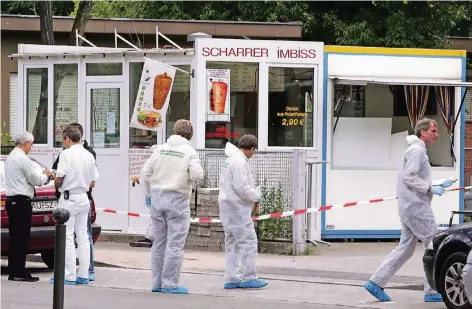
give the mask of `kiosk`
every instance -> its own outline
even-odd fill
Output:
[[[84,126],[85,138],[96,151],[100,177],[94,190],[95,206],[125,212],[148,214],[141,188],[132,186],[130,176],[138,173],[151,152],[150,146],[164,142],[171,134],[175,121],[182,118],[191,120],[196,131],[191,142],[196,149],[222,149],[227,141],[235,143],[245,134],[255,134],[259,141],[258,150],[289,153],[294,147],[308,149],[311,157],[321,157],[323,78],[323,42],[244,40],[197,38],[193,49],[183,49],[178,46],[174,49],[142,50],[135,48],[110,48],[69,46],[19,45],[18,53],[10,56],[18,60],[18,113],[22,116],[18,123],[18,130],[36,131],[36,139],[32,156],[47,166],[51,165],[62,148],[62,128],[70,122],[79,122]],[[157,131],[136,129],[129,126],[138,91],[143,65],[146,58],[177,68],[163,130]],[[131,233],[144,233],[150,221],[149,217],[136,218],[122,215],[99,212],[96,218],[103,230]],[[217,103],[221,113],[214,113],[215,106],[211,101],[211,84],[216,78],[226,78],[227,83],[225,104]],[[321,180],[321,169],[313,176]],[[42,117],[41,126],[37,125],[37,117]],[[278,162],[269,162],[276,170]]]
[[[465,110],[464,99],[467,89],[472,83],[465,83],[466,51],[325,46],[324,98],[323,105],[327,112],[324,116],[323,143],[323,159],[331,162],[322,168],[322,191],[321,204],[333,204],[395,196],[397,169],[407,145],[405,141],[406,136],[413,133],[413,127],[417,120],[425,116],[438,121],[439,139],[434,147],[429,147],[428,153],[432,166],[433,179],[454,177],[459,180],[454,186],[464,186],[464,142]],[[399,238],[401,226],[397,211],[397,201],[393,201],[329,211],[321,215],[321,237],[327,239],[342,238]],[[464,209],[464,192],[460,191],[433,198],[432,206],[439,227],[447,226],[451,211]]]

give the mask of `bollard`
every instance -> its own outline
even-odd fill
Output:
[[[63,208],[56,208],[53,213],[53,216],[56,223],[55,230],[55,242],[54,265],[54,278],[53,301],[53,309],[63,309],[64,303],[64,298],[65,254],[66,227],[64,224],[68,221],[70,214],[68,210]]]

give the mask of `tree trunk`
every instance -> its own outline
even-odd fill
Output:
[[[43,70],[41,82],[41,93],[35,123],[33,129],[33,134],[37,143],[47,143],[48,129],[47,120],[48,122],[48,95],[47,70]],[[52,2],[50,1],[40,1],[39,3],[41,42],[44,45],[55,45],[54,36],[53,25]],[[90,20],[93,3],[92,1],[81,1],[79,5],[73,26],[68,39],[68,45],[76,45],[76,28],[80,35],[84,35],[86,24]],[[54,90],[54,115],[56,115],[57,107],[58,106],[57,102],[58,93],[63,80],[67,72],[68,71],[64,68],[59,67],[57,70],[55,69],[53,74],[54,78],[53,84]],[[82,45],[82,40],[79,40],[79,45]]]

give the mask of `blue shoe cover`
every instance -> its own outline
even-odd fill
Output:
[[[152,292],[162,292],[162,289],[160,288],[152,288]]]
[[[93,273],[89,273],[89,277],[88,280],[91,281],[95,281],[95,274]]]
[[[268,285],[268,283],[262,280],[258,279],[254,279],[246,282],[241,282],[239,285],[240,288],[260,288],[264,287]]]
[[[177,294],[188,294],[188,289],[187,289],[183,287],[177,287],[172,289],[168,289],[162,288],[161,291],[162,293]]]
[[[66,285],[76,285],[76,282],[75,281],[71,281],[65,280],[64,283]],[[50,278],[50,283],[53,284],[54,282],[54,277]]]
[[[379,300],[380,302],[384,302],[391,301],[391,298],[385,293],[383,289],[382,289],[376,284],[371,281],[368,281],[364,286],[367,291],[373,296]]]
[[[437,293],[436,294],[426,295],[424,297],[424,302],[443,302],[443,299],[441,294]]]
[[[77,277],[76,282],[77,285],[87,285],[89,283],[89,279],[87,278],[83,278]]]
[[[236,282],[238,283],[225,283],[224,285],[224,289],[235,289],[240,287],[240,282]]]

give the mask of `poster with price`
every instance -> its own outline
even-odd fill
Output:
[[[207,69],[207,91],[208,95],[207,106],[207,121],[222,122],[230,122],[230,69]]]
[[[168,107],[176,71],[173,67],[166,66],[156,61],[145,59],[142,73],[134,108],[132,119],[131,117],[130,127],[147,130],[156,131],[164,129],[163,123],[167,123],[165,119]]]
[[[303,127],[305,123],[305,120],[307,116],[307,112],[301,112],[299,107],[291,106],[287,106],[284,112],[277,112],[277,116],[280,120],[280,124],[278,125],[291,127],[296,126]]]

